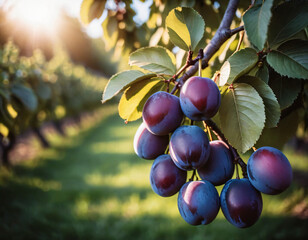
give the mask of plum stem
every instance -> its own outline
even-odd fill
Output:
[[[180,68],[176,74],[171,77],[167,82],[174,81],[178,78],[181,73],[185,71],[188,67],[193,65],[197,62],[201,60],[203,57],[203,49],[200,49],[198,55],[195,59],[192,59],[193,53],[192,51],[189,51],[188,54],[185,65]],[[174,94],[176,90],[182,86],[179,82],[175,82],[175,87],[172,89],[171,94]]]
[[[210,129],[207,125],[207,131],[211,142],[212,140],[213,142],[213,140]]]
[[[196,171],[194,168],[191,178],[190,177],[189,181],[194,181],[195,176],[198,181],[198,179],[196,175]]]
[[[199,69],[198,76],[201,77],[202,77],[202,61],[200,58],[198,62],[199,62]]]
[[[207,126],[209,126],[212,131],[217,137],[220,140],[226,143],[231,151],[232,154],[234,159],[234,164],[239,164],[242,170],[243,177],[247,178],[247,166],[245,162],[243,161],[238,152],[229,142],[222,132],[216,124],[215,122],[214,122],[210,119],[204,121]]]
[[[209,127],[205,122],[206,121],[203,121],[203,125],[206,130],[207,130],[208,135],[210,139],[210,141],[213,141],[212,134],[211,136],[211,131]]]
[[[165,83],[167,84],[166,92],[169,93],[169,90],[170,82]]]
[[[169,145],[168,143],[166,150],[165,149],[165,154],[168,154],[169,150]]]
[[[240,26],[231,30],[230,27],[239,3],[239,0],[230,0],[219,27],[210,42],[203,51],[202,64],[202,69],[205,69],[208,65],[209,61],[213,56],[219,49],[223,44],[226,41],[233,35],[239,32],[244,30],[244,26]],[[198,70],[198,63],[196,63],[190,67],[179,79],[173,90],[170,92],[175,92],[177,88],[181,87],[186,80],[190,77],[194,75]],[[188,67],[185,63],[186,68],[184,70]]]
[[[238,166],[239,165],[235,164],[236,174],[236,179],[240,179],[239,175],[239,171]]]

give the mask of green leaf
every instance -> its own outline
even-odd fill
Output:
[[[265,114],[266,118],[265,127],[269,128],[276,127],[279,121],[281,112],[280,110],[280,106],[274,93],[272,89],[264,82],[260,79],[256,77],[248,76],[242,76],[241,78],[237,79],[237,82],[244,83],[246,83],[250,85],[255,88],[261,97],[265,106]]]
[[[260,78],[263,82],[268,83],[269,79],[269,73],[267,65],[264,62],[263,65],[260,67],[258,69],[255,75],[256,77]]]
[[[105,88],[102,101],[103,103],[108,100],[110,99],[117,94],[122,90],[127,87],[133,83],[144,80],[149,79],[157,75],[155,74],[144,74],[143,72],[136,70],[127,70],[129,71],[124,71],[116,74],[111,77],[108,82]]]
[[[243,153],[250,149],[255,143],[258,139],[264,127],[265,117],[265,110],[263,102],[257,91],[251,86],[247,84],[243,83],[235,83],[231,89],[230,89],[223,95],[219,112],[221,127],[223,132],[228,140],[229,140],[230,144]]]
[[[0,97],[0,123],[2,123],[7,127],[11,129],[13,126],[13,119],[9,113],[7,109],[7,101],[4,99]]]
[[[297,111],[293,111],[293,112],[284,118],[280,120],[277,127],[273,128],[264,128],[262,133],[260,137],[255,146],[259,148],[263,146],[269,146],[274,147],[281,150],[283,149],[283,147],[290,138],[296,135],[297,128],[300,121],[299,112]]]
[[[301,39],[297,39],[286,42],[280,46],[279,46],[278,50],[287,55],[295,61],[302,65],[307,71],[308,68],[308,55],[307,57],[308,51],[308,41],[300,40]]]
[[[170,11],[166,19],[166,25],[171,41],[177,46],[181,48],[186,51],[190,50],[195,51],[198,44],[202,38],[204,34],[205,24],[203,19],[200,14],[191,8],[182,7],[178,7]]]
[[[270,75],[270,78],[269,85],[272,89],[275,94],[278,101],[280,105],[281,110],[291,106],[297,97],[301,89],[301,81],[298,79],[292,79],[285,77],[282,76],[272,71]]]
[[[176,64],[175,56],[167,49],[162,47],[156,46],[158,47],[150,47],[142,48],[134,52],[130,55],[129,64],[131,65],[135,65],[144,69],[161,74],[165,74],[174,75],[176,71],[175,62]]]
[[[231,84],[235,79],[243,75],[251,70],[255,65],[258,61],[258,57],[257,53],[254,49],[250,48],[246,48],[236,52],[228,58],[228,59],[223,65],[220,70],[220,76],[218,82],[218,86],[223,86],[227,83]]]
[[[4,87],[0,86],[0,98],[2,95],[3,99],[8,100],[9,100],[9,97],[10,93],[8,89]]]
[[[256,76],[257,71],[258,73],[259,67],[257,65],[255,66],[247,73],[244,75],[255,76]]]
[[[140,82],[135,83],[128,88],[123,94],[118,105],[118,109],[120,117],[128,122],[130,121],[134,121],[140,118],[142,114],[143,107],[147,99],[155,92],[159,91],[165,85],[160,79],[156,78],[152,78],[152,79]]]
[[[260,2],[256,2],[255,5],[246,12],[243,17],[244,26],[249,40],[254,45],[260,50],[262,50],[264,46],[267,36],[268,28],[271,17],[271,9],[273,4],[273,0],[267,0],[262,3],[260,0]]]
[[[107,50],[115,46],[116,43],[118,38],[118,22],[115,16],[109,16],[103,21],[102,25],[103,31],[104,34],[103,39],[108,48]]]
[[[82,23],[86,24],[86,25],[90,23],[93,19],[98,18],[101,16],[105,8],[105,6],[106,0],[83,0],[81,5],[80,12],[80,16]]]
[[[33,112],[34,111],[37,109],[38,103],[37,98],[31,88],[25,86],[20,84],[16,84],[12,86],[11,91],[13,96],[20,100],[20,101],[28,110]]]
[[[206,45],[206,38],[205,33],[204,35],[198,43],[196,47],[195,46],[196,51],[194,52],[194,56],[197,56],[198,55],[198,51],[196,50],[204,49]]]
[[[290,1],[284,3],[280,5],[275,9],[273,11],[273,15],[269,26],[268,35],[268,41],[272,49],[276,45],[291,37],[303,29],[308,25],[308,1]]]
[[[294,40],[287,42],[279,47],[278,50],[274,50],[268,53],[267,57],[267,61],[273,69],[281,75],[290,77],[291,78],[295,78],[308,79],[308,42],[300,40]]]

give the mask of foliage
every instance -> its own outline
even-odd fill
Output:
[[[268,0],[264,1],[256,0],[253,6],[238,5],[238,11],[242,13],[242,18],[234,17],[232,26],[237,27],[242,19],[249,42],[234,37],[218,51],[208,63],[211,70],[203,70],[207,77],[212,77],[211,73],[216,73],[213,78],[220,88],[222,96],[222,106],[218,115],[214,118],[217,124],[221,127],[229,142],[241,152],[245,152],[255,145],[256,141],[266,133],[266,128],[275,128],[288,115],[306,105],[306,98],[303,98],[303,88],[308,78],[308,55],[307,48],[308,44],[307,25],[308,1],[276,1]],[[218,1],[219,5],[200,1],[182,2],[172,1],[173,3],[154,1],[151,7],[149,21],[141,26],[131,23],[131,27],[127,29],[113,28],[113,32],[118,32],[118,38],[126,34],[131,34],[142,29],[148,33],[143,36],[153,36],[142,41],[134,37],[134,47],[127,38],[124,45],[132,49],[136,46],[147,46],[131,53],[129,63],[132,69],[111,77],[103,95],[103,101],[108,100],[120,91],[125,92],[120,102],[119,108],[120,116],[127,121],[132,121],[141,117],[142,106],[147,98],[155,91],[161,90],[157,85],[156,81],[160,80],[161,85],[165,83],[167,91],[169,85],[181,81],[181,74],[187,67],[186,59],[188,51],[192,51],[194,55],[209,42],[218,28],[227,4],[222,1]],[[127,25],[134,15],[131,10],[129,3],[124,0],[126,12],[117,5],[116,14],[119,27],[122,20]],[[286,138],[282,137],[267,144],[276,146],[278,141],[286,142]],[[288,125],[295,125],[294,132],[297,128],[298,122],[293,122],[291,117]],[[232,54],[233,46],[232,41],[239,46]],[[175,45],[183,50],[174,50]],[[132,94],[128,99],[127,95],[128,91]],[[129,76],[136,73],[139,68],[137,76]],[[105,21],[110,21],[111,17],[107,17]],[[207,48],[203,51],[206,55]],[[121,13],[123,18],[119,19]]]
[[[0,69],[1,73],[0,78],[0,134],[5,137],[15,136],[30,128],[37,128],[44,122],[52,120],[55,121],[67,116],[73,116],[84,110],[90,110],[98,106],[98,101],[100,94],[100,87],[104,86],[106,81],[87,72],[83,67],[73,65],[64,53],[60,53],[48,62],[44,58],[40,51],[36,51],[32,57],[20,57],[18,48],[11,42],[8,42],[0,52]]]

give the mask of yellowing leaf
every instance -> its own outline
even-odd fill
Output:
[[[119,114],[121,118],[127,121],[134,121],[138,119],[142,116],[142,110],[145,103],[148,98],[154,93],[160,90],[164,85],[164,84],[160,79],[154,78],[156,80],[153,80],[153,79],[141,82],[138,82],[134,84],[125,91],[122,96],[119,104],[118,107]]]
[[[117,94],[126,87],[135,82],[144,80],[149,79],[157,75],[155,74],[144,74],[143,72],[136,70],[127,70],[129,71],[124,71],[116,74],[111,77],[108,82],[105,88],[102,101],[104,102],[110,99]]]
[[[105,8],[105,6],[106,0],[83,0],[80,11],[80,16],[82,23],[86,24],[86,25],[90,23],[93,19],[98,18],[101,16]]]
[[[190,50],[194,51],[199,49],[195,49],[202,38],[204,34],[205,24],[203,19],[200,14],[191,8],[183,7],[179,7],[170,11],[166,19],[166,25],[171,41],[177,46],[187,51]]]

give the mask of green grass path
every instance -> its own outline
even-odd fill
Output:
[[[12,171],[0,169],[0,239],[10,240],[29,239],[111,239],[120,240],[141,239],[148,240],[155,239],[159,240],[186,239],[192,240],[211,239],[287,239],[308,239],[308,219],[304,220],[297,216],[296,209],[308,203],[308,197],[307,187],[295,181],[289,191],[277,196],[264,196],[264,210],[261,218],[256,225],[248,229],[237,229],[227,222],[220,211],[216,220],[208,226],[191,226],[184,222],[178,213],[176,196],[168,198],[159,197],[152,192],[149,181],[149,174],[152,161],[140,160],[133,152],[133,137],[139,123],[131,123],[127,125],[112,111],[107,109],[106,116],[98,125],[91,129],[65,139],[55,137],[52,141],[53,147],[41,154],[34,160],[25,162],[14,167]],[[287,155],[291,161],[294,169],[307,176],[308,170],[308,156],[297,156],[288,150]]]

